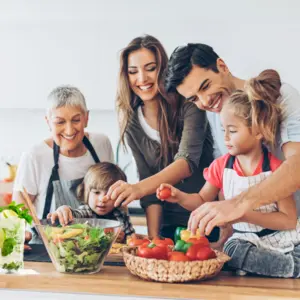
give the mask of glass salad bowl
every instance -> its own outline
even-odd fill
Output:
[[[58,224],[52,225],[49,220],[42,220],[40,225],[36,225],[36,227],[43,240],[48,253],[57,271],[68,273],[81,273],[90,274],[99,272],[112,245],[115,241],[121,229],[121,225],[120,222],[112,220],[96,219],[75,219],[66,226],[63,227]]]

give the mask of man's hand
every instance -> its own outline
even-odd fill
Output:
[[[233,223],[242,217],[246,212],[249,208],[247,204],[235,198],[231,200],[209,202],[211,203],[205,203],[191,213],[188,224],[188,229],[192,231],[193,234],[195,234],[198,227],[200,230],[200,235],[209,235],[215,226],[223,226],[229,223]]]

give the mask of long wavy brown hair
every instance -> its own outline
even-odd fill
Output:
[[[161,43],[154,37],[149,35],[134,38],[121,52],[120,59],[120,68],[118,80],[118,86],[116,100],[117,108],[119,119],[121,143],[125,146],[125,137],[128,124],[131,117],[137,107],[142,104],[142,100],[134,93],[130,87],[128,76],[128,58],[129,54],[142,48],[145,48],[151,51],[155,56],[158,69],[158,91],[160,95],[158,119],[161,142],[160,151],[158,159],[164,168],[171,162],[178,149],[180,137],[180,113],[183,100],[179,94],[175,93],[167,94],[164,89],[164,84],[163,80],[168,61],[168,58],[165,50]]]

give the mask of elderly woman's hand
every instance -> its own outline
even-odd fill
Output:
[[[110,187],[106,195],[108,198],[114,200],[115,202],[114,206],[117,207],[121,206],[126,206],[131,202],[135,200],[139,200],[140,198],[144,196],[142,193],[141,189],[139,188],[138,184],[130,184],[121,180],[119,180]]]

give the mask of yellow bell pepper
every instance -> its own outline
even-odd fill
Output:
[[[182,230],[180,233],[181,240],[186,241],[191,238],[200,238],[200,233],[199,229],[197,229],[196,234],[197,235],[194,235],[190,232],[192,231],[186,230]]]

